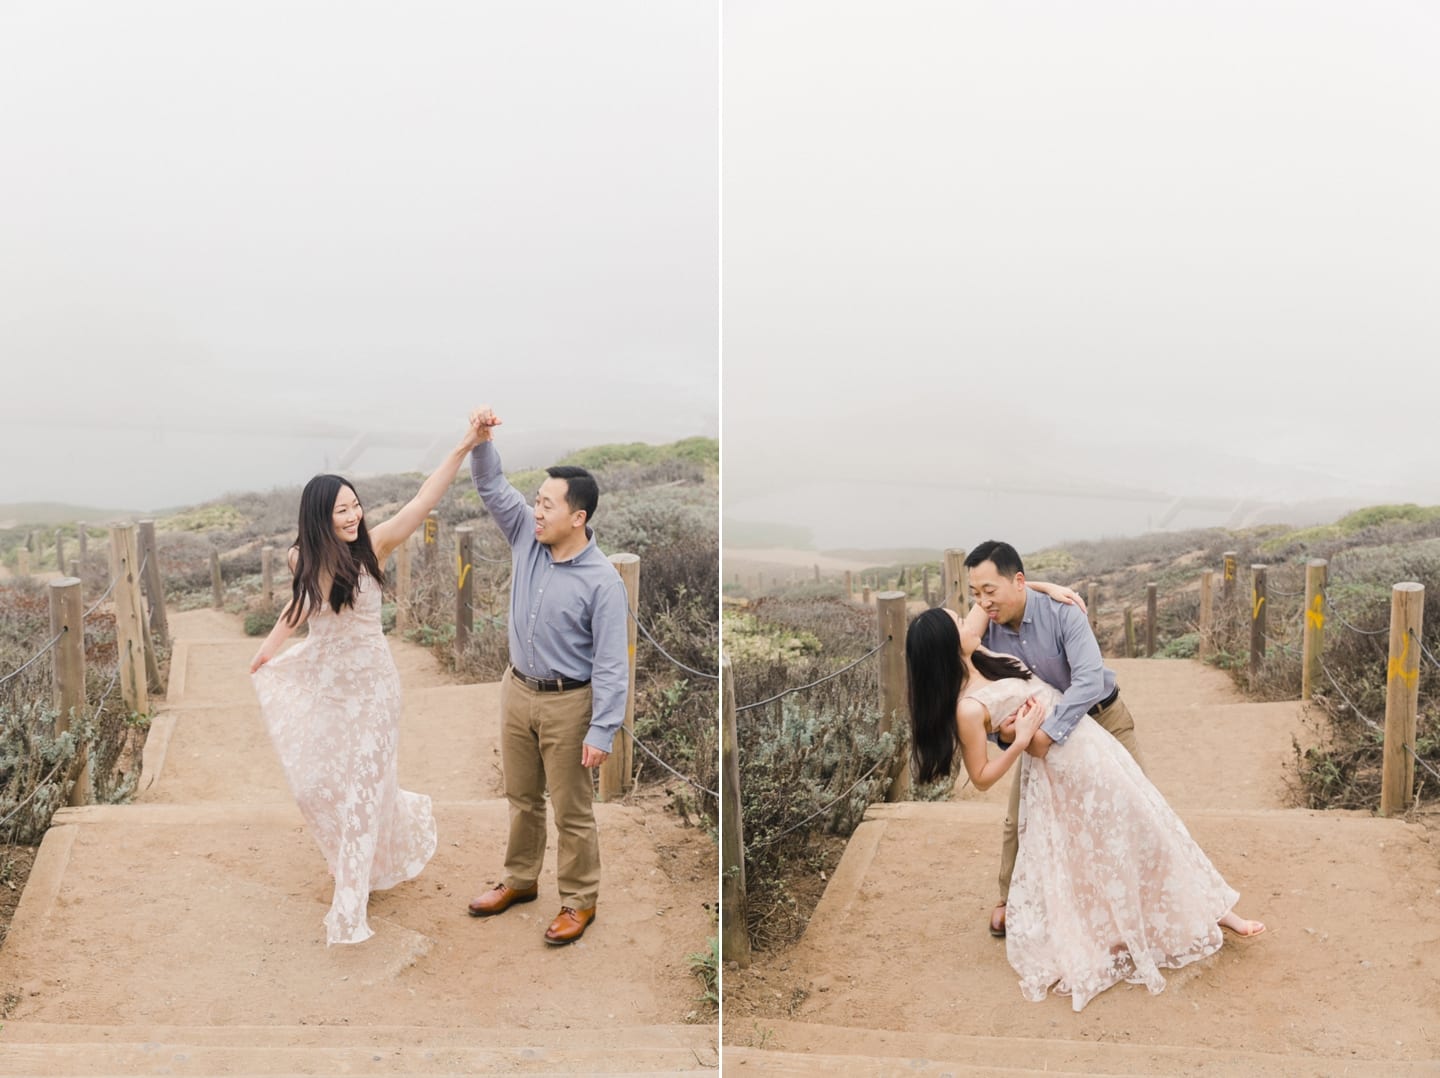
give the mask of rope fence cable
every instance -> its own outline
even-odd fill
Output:
[[[719,680],[719,673],[709,673],[697,670],[682,663],[667,652],[627,605],[627,612],[643,636],[668,660],[677,667],[696,676],[711,680]]]
[[[763,848],[775,842],[829,811],[841,803],[874,773],[885,761],[881,759],[876,761],[867,772],[842,794],[825,806],[795,824],[776,834],[768,837],[763,841],[747,844],[747,851]]]
[[[870,651],[843,667],[812,682],[785,690],[768,698],[752,703],[736,707],[737,713],[754,709],[779,700],[786,696],[815,687],[837,677],[867,660],[879,652],[885,645],[884,641]]]
[[[1327,666],[1322,662],[1321,669],[1351,712],[1373,731],[1383,735],[1384,731],[1381,726],[1363,714],[1343,690]]]
[[[58,762],[48,775],[38,783],[24,799],[20,801],[10,813],[0,820],[1,828],[17,815],[39,792],[46,784],[52,780],[59,771],[69,761],[63,760]]]
[[[698,790],[718,800],[719,796],[718,792],[708,789],[694,779],[681,773],[658,756],[635,735],[622,727],[621,729],[630,737],[632,743],[638,747],[648,756],[664,769],[674,776],[689,784]]]
[[[1406,630],[1412,638],[1416,640],[1425,658],[1435,667],[1440,668],[1440,662],[1428,648],[1421,639],[1415,636],[1413,630]]]
[[[105,591],[83,614],[83,618],[88,618],[103,603],[109,598],[119,580],[118,576],[111,579]]]
[[[1376,630],[1365,630],[1351,624],[1345,619],[1327,597],[1325,601],[1325,605],[1333,616],[1346,628],[1360,635],[1370,637],[1387,635],[1389,631],[1388,627]]]
[[[27,669],[38,661],[51,650],[52,650],[68,631],[68,627],[58,633],[28,660],[9,674],[0,679],[0,687],[18,677]]]

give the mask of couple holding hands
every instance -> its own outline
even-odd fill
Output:
[[[437,506],[467,457],[478,494],[512,549],[509,664],[501,684],[503,777],[510,819],[504,878],[468,905],[472,916],[491,916],[536,898],[546,843],[546,792],[557,816],[559,912],[544,933],[545,942],[561,946],[580,938],[595,917],[601,868],[590,769],[605,762],[624,717],[628,690],[627,607],[623,581],[597,546],[589,522],[597,511],[598,485],[583,467],[550,467],[532,506],[504,477],[493,434],[501,421],[488,407],[473,411],[463,437],[407,504],[385,521],[369,525],[354,485],[338,475],[316,475],[301,493],[297,539],[289,550],[293,596],[250,664],[262,715],[296,801],[336,884],[325,920],[327,943],[358,943],[373,935],[365,917],[369,894],[418,876],[435,852],[437,838],[430,797],[399,788],[397,776],[401,683],[381,626],[382,566]],[[302,623],[308,626],[306,639],[282,652],[281,647]]]

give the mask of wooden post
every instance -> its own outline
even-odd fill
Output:
[[[627,618],[627,638],[629,677],[623,732],[618,732],[612,747],[612,752],[600,769],[599,798],[603,801],[613,800],[628,793],[633,783],[633,735],[635,699],[637,628],[635,617],[638,611],[638,597],[640,582],[640,559],[638,555],[627,553],[616,553],[609,559],[619,573],[625,585],[628,609],[631,616]]]
[[[224,607],[224,583],[218,550],[212,549],[210,556],[211,579],[212,589],[212,605],[216,610]]]
[[[63,533],[62,529],[57,528],[55,532],[55,548],[56,568],[57,572],[63,576],[65,571],[64,558],[64,550]]]
[[[853,600],[854,592],[853,571],[849,570],[845,570],[844,575],[845,588],[847,600]]]
[[[268,545],[263,547],[261,552],[262,572],[262,603],[264,610],[273,611],[275,606],[274,596],[273,563],[274,547]]]
[[[897,591],[885,591],[876,595],[878,636],[883,646],[879,654],[880,733],[893,732],[902,749],[891,772],[885,795],[886,802],[908,800],[910,794],[908,689],[906,675],[905,639],[907,628],[905,593]]]
[[[1098,585],[1092,582],[1087,584],[1086,595],[1086,602],[1088,610],[1088,619],[1092,632],[1096,631],[1098,623]]]
[[[1328,563],[1325,559],[1312,559],[1307,562],[1305,581],[1305,606],[1302,655],[1302,677],[1301,700],[1312,700],[1314,687],[1321,677],[1324,649],[1325,614],[1324,610]]]
[[[928,563],[924,566],[922,577],[922,599],[928,608],[931,604],[931,570]]]
[[[733,676],[730,659],[727,654],[721,658],[722,704],[722,758],[721,762],[722,820],[722,959],[727,963],[733,961],[741,968],[747,968],[751,960],[747,921],[747,904],[744,859],[744,824],[738,753],[738,738]]]
[[[1158,607],[1157,598],[1157,583],[1147,583],[1146,650],[1146,657],[1154,657],[1155,650],[1157,611]]]
[[[968,572],[964,565],[964,560],[967,552],[962,549],[948,548],[943,553],[942,582],[944,593],[943,604],[963,618],[969,611]]]
[[[473,528],[461,526],[454,529],[457,553],[457,584],[455,614],[455,633],[454,644],[457,660],[467,647],[474,626],[472,569],[473,565]]]
[[[408,537],[396,550],[396,583],[395,587],[396,617],[395,627],[397,632],[403,632],[411,627],[412,613],[412,555],[413,545]]]
[[[1251,689],[1257,684],[1266,649],[1265,631],[1266,617],[1266,566],[1254,563],[1251,567],[1252,574],[1250,653],[1249,673]]]
[[[82,571],[83,571],[87,564],[88,554],[88,532],[86,523],[82,521],[77,521],[76,525],[79,550],[79,559]]]
[[[113,594],[116,611],[117,658],[122,696],[127,708],[134,714],[149,714],[149,702],[145,652],[146,631],[143,625],[135,525],[127,523],[110,527],[110,575],[116,581]]]
[[[1416,582],[1404,582],[1393,585],[1382,770],[1381,816],[1389,816],[1403,812],[1412,804],[1414,784],[1414,758],[1409,750],[1415,745],[1416,737],[1424,597],[1424,586]]]
[[[1124,613],[1125,636],[1125,658],[1135,658],[1137,648],[1136,635],[1133,614],[1133,607],[1127,606]]]
[[[867,606],[871,604],[872,594],[872,590],[869,584],[866,584],[863,589],[862,594],[862,603]]]
[[[153,520],[141,520],[139,524],[139,551],[145,570],[143,582],[150,607],[149,628],[158,635],[162,646],[168,648],[170,644],[167,615]]]
[[[423,545],[422,562],[427,570],[433,566],[436,551],[438,547],[439,521],[438,510],[431,510],[423,524]]]
[[[821,581],[821,572],[820,568],[817,563],[814,567],[814,579],[817,584]]]
[[[1222,602],[1228,605],[1233,603],[1237,594],[1237,551],[1228,551],[1223,554],[1222,571]]]
[[[1198,657],[1201,661],[1205,661],[1209,656],[1213,647],[1213,626],[1214,570],[1207,569],[1202,572],[1201,578]]]
[[[78,579],[80,575],[80,558],[70,558],[69,572],[68,575]]]
[[[64,633],[54,651],[53,676],[53,700],[58,712],[54,728],[57,735],[70,729],[73,720],[81,717],[86,702],[85,693],[84,620],[81,581],[74,576],[53,581],[50,586],[51,635]],[[82,741],[77,745],[76,776],[69,801],[71,805],[89,803],[92,784],[87,743]]]

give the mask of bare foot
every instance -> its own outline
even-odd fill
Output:
[[[1258,935],[1264,932],[1266,927],[1262,922],[1240,918],[1233,910],[1226,913],[1218,922],[1221,926],[1230,930],[1243,937],[1250,937]]]

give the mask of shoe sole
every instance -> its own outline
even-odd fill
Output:
[[[515,905],[534,901],[538,898],[538,894],[516,898],[499,908],[491,910],[478,910],[472,907],[468,907],[469,914],[474,917],[486,917],[499,915]]]

